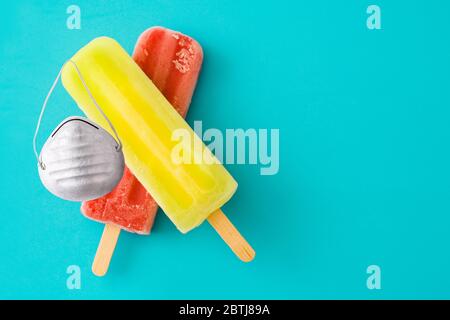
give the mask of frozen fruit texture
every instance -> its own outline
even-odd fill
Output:
[[[135,47],[133,57],[136,62],[163,94],[177,111],[184,117],[187,113],[200,71],[203,59],[203,52],[201,47],[197,41],[183,34],[159,27],[154,27],[144,32],[140,37]]]

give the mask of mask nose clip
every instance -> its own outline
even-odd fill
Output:
[[[46,170],[46,167],[41,158],[39,158],[38,163],[40,167],[42,170]]]

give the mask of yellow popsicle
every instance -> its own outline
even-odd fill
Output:
[[[237,187],[237,183],[222,164],[207,162],[180,163],[173,160],[172,153],[179,141],[174,140],[172,135],[175,130],[186,133],[193,142],[191,148],[182,150],[188,153],[191,159],[214,157],[185,121],[175,110],[146,75],[118,43],[110,38],[102,37],[93,40],[79,51],[70,59],[75,62],[92,94],[112,123],[122,141],[126,164],[138,179],[153,196],[159,205],[181,232],[185,233],[202,223],[208,216],[217,210],[231,198]],[[87,116],[107,130],[110,128],[91,100],[72,64],[66,64],[62,72],[63,85]]]

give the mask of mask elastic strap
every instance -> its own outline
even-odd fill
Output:
[[[61,75],[63,69],[68,62],[72,63],[76,70],[83,85],[97,109],[108,123],[115,136],[117,144],[116,149],[119,152],[122,148],[122,144],[120,139],[113,125],[109,119],[98,104],[88,87],[80,71],[74,61],[70,60],[64,63],[60,70],[49,91],[44,101],[38,120],[33,140],[33,149],[37,160],[41,168],[45,171],[45,165],[39,157],[36,146],[36,141],[43,115],[47,105],[49,99],[56,86]]]

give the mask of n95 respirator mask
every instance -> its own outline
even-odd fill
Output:
[[[61,70],[56,78],[44,102],[38,122],[33,142],[34,151],[38,161],[38,170],[41,181],[48,191],[63,199],[73,201],[85,201],[98,198],[112,191],[122,178],[124,169],[124,159],[121,142],[113,126],[96,102],[75,63],[70,61],[66,62],[74,65],[85,88],[98,110],[104,117],[116,139],[104,129],[89,119],[82,117],[69,117],[62,121],[49,136],[38,156],[36,148],[36,140],[40,125],[48,100],[60,77]]]

